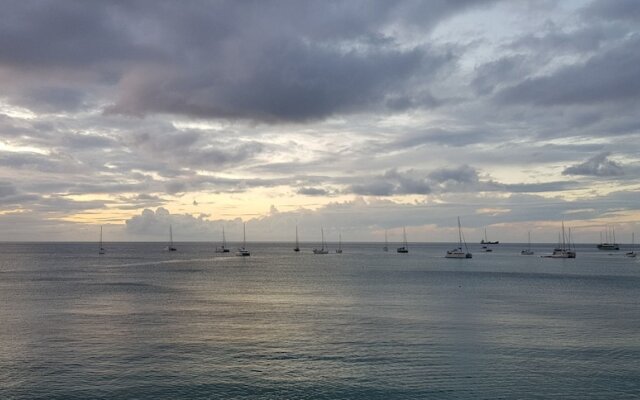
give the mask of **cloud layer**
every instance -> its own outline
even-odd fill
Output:
[[[317,1],[207,2],[142,1],[115,3],[41,1],[37,2],[5,1],[0,18],[0,177],[0,240],[27,240],[55,230],[80,238],[97,223],[117,225],[122,239],[151,238],[171,219],[192,238],[214,233],[224,223],[249,219],[266,238],[274,225],[289,231],[292,221],[303,217],[313,223],[352,229],[353,238],[371,238],[368,232],[414,225],[420,229],[450,227],[461,214],[473,225],[539,223],[563,219],[568,211],[586,226],[608,223],[635,225],[636,207],[626,200],[640,191],[640,123],[637,117],[640,95],[639,2],[594,0],[568,3],[484,1]]]

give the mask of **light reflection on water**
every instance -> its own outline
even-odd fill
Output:
[[[636,363],[640,356],[640,265],[638,261],[584,247],[575,260],[553,260],[519,255],[520,245],[499,245],[493,253],[475,253],[472,260],[450,260],[442,258],[447,245],[413,245],[408,255],[384,253],[375,245],[347,245],[343,255],[295,254],[288,245],[253,244],[251,258],[215,255],[211,244],[181,244],[177,253],[163,253],[161,244],[107,244],[107,255],[98,257],[94,244],[1,244],[0,262],[0,398],[229,398],[324,398],[328,399],[451,398],[639,398],[640,376]],[[539,254],[550,251],[550,246],[534,249]]]

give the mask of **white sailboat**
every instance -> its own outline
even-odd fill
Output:
[[[403,227],[403,246],[398,248],[397,249],[397,253],[404,253],[402,254],[408,253],[408,244],[406,234],[406,229],[407,228]]]
[[[340,254],[344,251],[342,251],[342,247],[341,234],[339,234],[339,238],[338,247],[335,252],[338,254]]]
[[[298,227],[296,224],[295,235],[295,243],[294,252],[298,252],[300,251],[298,235]]]
[[[323,228],[321,228],[321,248],[319,249],[314,248],[313,251],[314,254],[328,254],[328,250],[326,247],[324,239],[324,235]]]
[[[100,230],[99,247],[99,255],[103,255],[105,254],[105,250],[103,246],[103,228],[104,227],[100,226]]]
[[[462,233],[461,228],[460,218],[458,217],[459,244],[459,247],[446,252],[445,258],[469,259],[472,258],[472,254],[468,250],[467,245],[465,240],[464,243],[465,250],[462,249],[463,241],[463,237]]]
[[[240,256],[244,257],[246,256],[250,256],[250,252],[246,249],[246,224],[247,223],[243,224],[243,242],[242,247],[238,248],[236,252],[236,256]]]
[[[388,252],[389,249],[388,244],[387,231],[385,228],[385,244],[383,248],[383,251]]]
[[[222,242],[221,246],[220,246],[215,249],[215,253],[229,253],[230,251],[231,250],[226,247],[226,240],[224,226],[222,228]]]
[[[170,236],[168,245],[165,248],[166,251],[177,251],[176,247],[174,247],[173,239],[172,234],[172,227],[170,224],[169,231],[169,236]]]
[[[635,235],[636,234],[632,233],[632,238],[631,251],[626,253],[626,257],[634,258],[636,257],[635,246]]]
[[[530,230],[528,233],[528,248],[521,251],[521,255],[534,255],[534,253],[531,249],[531,239]]]

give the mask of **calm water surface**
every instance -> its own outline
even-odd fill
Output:
[[[472,260],[450,260],[442,258],[448,245],[410,245],[410,254],[383,253],[380,245],[344,245],[344,254],[312,255],[309,246],[298,255],[284,244],[253,244],[251,258],[215,255],[211,243],[181,243],[176,253],[163,252],[163,243],[107,243],[107,254],[99,257],[95,244],[4,244],[0,244],[0,399],[174,399],[179,398],[272,399],[640,399],[640,260],[624,258],[624,251],[609,254],[584,245],[575,260],[555,260],[538,257],[551,251],[552,245],[535,248],[536,256],[520,256],[521,245],[498,245],[493,253],[480,253],[477,247]]]

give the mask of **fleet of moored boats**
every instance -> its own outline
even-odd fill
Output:
[[[558,239],[558,243],[551,254],[540,256],[546,258],[576,258],[577,254],[575,246],[571,238],[571,228],[566,229],[563,222]],[[472,259],[472,254],[469,250],[462,229],[460,220],[458,216],[458,226],[459,242],[456,248],[446,251],[445,258],[460,259]],[[615,239],[615,232],[613,228],[607,228],[604,237],[601,233],[601,243],[596,246],[600,250],[609,250],[616,251],[620,249]],[[235,255],[243,257],[250,256],[250,252],[246,247],[246,224],[243,224],[243,239],[242,246],[237,249]],[[330,254],[324,238],[324,229],[321,227],[321,247],[312,249],[313,254]],[[485,227],[484,237],[480,242],[483,251],[488,252],[493,251],[488,245],[497,245],[500,241],[488,241]],[[222,227],[222,244],[215,249],[215,253],[231,253],[227,246],[224,227]],[[409,250],[405,227],[403,227],[403,245],[397,248],[397,253],[407,254]],[[173,242],[172,226],[169,225],[169,241],[164,251],[178,251]],[[528,247],[520,252],[521,255],[535,255],[531,247],[531,233],[528,231]],[[631,251],[625,253],[626,257],[634,258],[638,255],[635,251],[635,234],[632,233]],[[103,245],[103,229],[101,225],[100,230],[98,255],[104,255],[106,251]],[[296,224],[295,233],[295,243],[294,252],[300,252],[298,229]],[[339,233],[338,246],[334,253],[340,254],[343,252],[342,245],[342,237]],[[385,241],[382,250],[387,253],[389,249],[387,234],[385,229]]]

